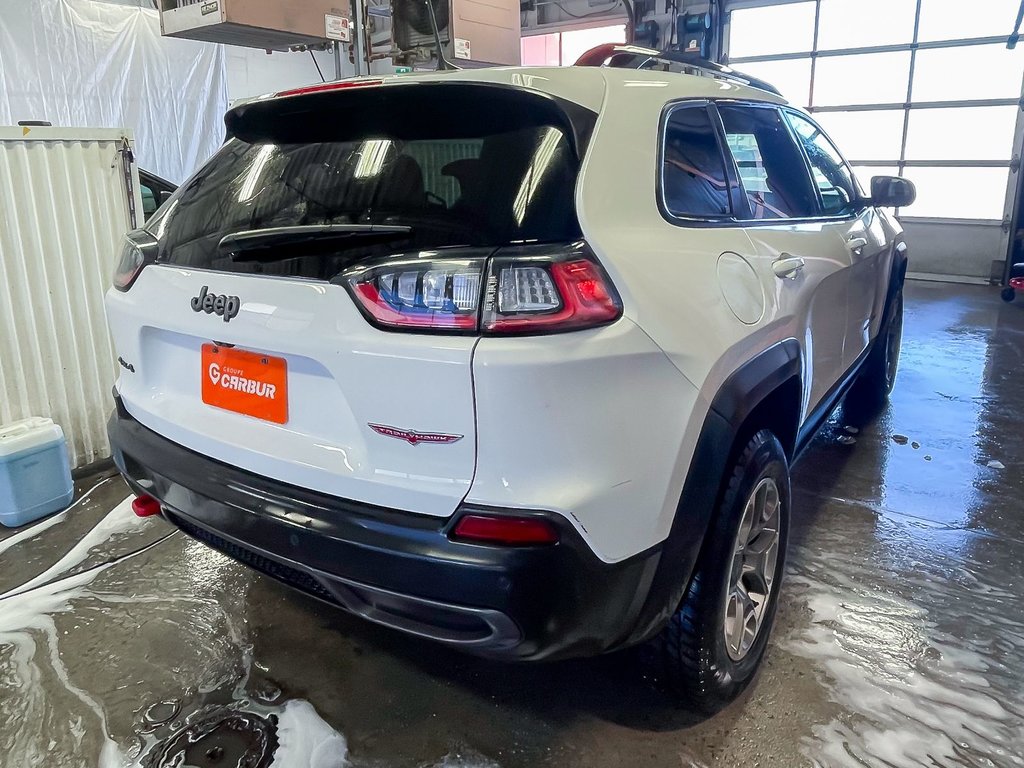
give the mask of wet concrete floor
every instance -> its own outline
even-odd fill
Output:
[[[103,474],[81,479],[72,509],[26,530],[0,532],[0,767],[157,765],[156,752],[174,732],[233,711],[262,723],[276,719],[276,754],[242,763],[219,747],[203,751],[196,765],[353,766],[800,766],[1024,766],[1024,455],[1020,413],[1024,412],[1024,303],[1003,306],[994,289],[913,282],[908,287],[902,369],[890,407],[867,424],[839,411],[796,467],[793,541],[778,619],[764,669],[748,693],[722,714],[702,723],[646,687],[623,656],[536,666],[509,666],[478,660],[367,624],[279,585],[184,537],[162,521],[132,516],[121,479]]]

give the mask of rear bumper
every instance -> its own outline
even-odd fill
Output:
[[[462,512],[480,507],[462,507],[450,520],[367,505],[309,491],[214,461],[162,437],[134,420],[117,397],[108,428],[116,465],[135,491],[157,497],[167,519],[191,536],[281,581],[375,622],[487,656],[524,660],[598,654],[626,644],[633,634],[660,559],[660,545],[620,563],[608,564],[596,557],[571,524],[560,515],[538,512],[559,527],[561,541],[553,546],[510,548],[449,541],[447,531]]]

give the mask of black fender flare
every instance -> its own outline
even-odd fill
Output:
[[[889,321],[889,312],[893,299],[904,283],[909,262],[908,255],[908,247],[905,240],[900,239],[893,247],[893,257],[891,262],[889,278],[887,286],[882,318],[879,327],[879,336],[881,331],[886,328]]]
[[[621,645],[632,645],[653,637],[674,613],[688,588],[713,515],[724,489],[724,479],[737,447],[737,439],[742,437],[746,420],[760,404],[780,387],[802,373],[801,349],[796,339],[788,339],[770,347],[742,365],[728,377],[714,397],[697,440],[669,534],[662,543],[659,561],[647,595],[631,634]]]

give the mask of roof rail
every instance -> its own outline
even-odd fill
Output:
[[[769,83],[726,66],[691,54],[673,50],[662,51],[631,45],[603,44],[583,53],[576,62],[576,66],[599,66],[630,69],[656,70],[711,77],[755,88],[782,97],[780,91]]]

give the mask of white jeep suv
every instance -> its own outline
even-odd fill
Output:
[[[117,465],[136,493],[156,499],[166,519],[200,540],[261,571],[377,623],[487,656],[526,660],[597,654],[638,644],[666,686],[697,708],[714,712],[746,687],[764,652],[777,602],[788,532],[791,464],[851,384],[863,399],[882,399],[892,386],[899,347],[906,249],[897,219],[879,207],[912,203],[914,189],[898,178],[875,178],[868,198],[835,147],[809,117],[749,80],[628,50],[627,66],[483,69],[358,79],[289,91],[243,104],[227,112],[228,141],[127,243],[105,306],[122,366],[109,432]]]

